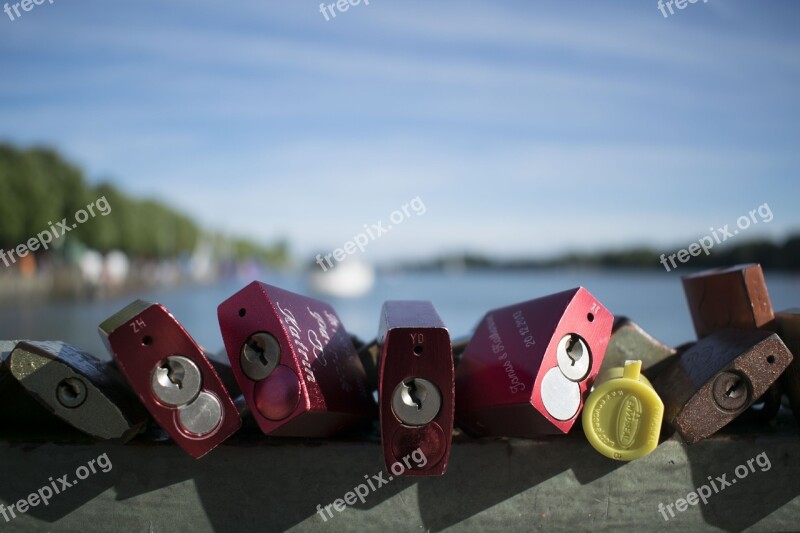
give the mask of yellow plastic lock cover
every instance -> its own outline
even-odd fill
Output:
[[[582,422],[585,434],[593,447],[599,452],[609,458],[624,461],[629,461],[649,454],[657,447],[664,413],[664,404],[647,378],[641,374],[642,361],[625,361],[625,366],[609,369],[598,376],[593,389],[586,401],[582,414]]]

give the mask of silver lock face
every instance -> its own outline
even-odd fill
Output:
[[[392,407],[395,414],[404,424],[415,426],[425,425],[431,421],[438,415],[442,405],[442,397],[440,391],[433,383],[426,379],[413,377],[403,381],[394,389],[392,400]]]
[[[575,382],[568,379],[559,368],[554,367],[549,370],[542,379],[540,391],[543,405],[549,414],[557,420],[564,421],[570,420],[578,414],[581,403],[581,395],[580,386]]]
[[[588,374],[591,368],[591,355],[588,346],[582,338],[576,334],[566,334],[560,341],[557,347],[557,363],[559,369],[564,376],[571,381],[578,382],[583,380]]]
[[[85,383],[79,378],[71,377],[66,378],[59,382],[56,388],[56,397],[59,403],[63,406],[71,409],[76,408],[83,404],[87,397],[87,388]]]
[[[281,352],[280,345],[277,339],[271,334],[264,332],[260,332],[254,334],[249,337],[242,348],[240,356],[240,365],[243,372],[249,379],[256,381],[261,381],[270,375],[279,364]]]
[[[153,392],[159,401],[169,406],[175,407],[186,405],[196,398],[202,389],[202,374],[196,364],[186,357],[178,355],[172,355],[163,360],[153,371],[151,385]]]
[[[203,391],[190,403],[179,408],[178,415],[178,419],[181,426],[188,432],[197,436],[202,436],[206,435],[212,431],[218,426],[222,419],[222,409],[221,404],[216,396],[205,391]]]

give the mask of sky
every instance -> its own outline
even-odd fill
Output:
[[[665,18],[655,0],[469,2],[372,0],[326,18],[315,1],[85,1],[47,0],[14,20],[0,12],[0,140],[21,146],[50,145],[84,168],[91,181],[111,179],[130,194],[159,198],[194,216],[206,227],[263,241],[285,238],[299,257],[332,250],[379,221],[388,226],[391,213],[418,197],[425,207],[370,243],[364,257],[376,261],[422,258],[469,250],[501,257],[537,256],[640,245],[675,251],[767,202],[775,218],[751,226],[739,240],[764,237],[780,239],[799,229],[800,109],[797,98],[800,75],[800,2],[700,0]]]

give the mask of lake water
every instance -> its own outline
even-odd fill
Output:
[[[407,273],[378,276],[373,290],[363,298],[348,300],[325,299],[335,307],[348,331],[364,339],[371,339],[376,335],[381,305],[386,299],[427,299],[433,302],[453,336],[468,333],[488,310],[582,285],[591,291],[612,313],[631,317],[656,338],[674,345],[693,339],[694,335],[679,276],[656,271],[603,271],[576,269],[515,273],[480,272],[460,273]],[[223,344],[216,316],[216,306],[250,281],[230,279],[209,286],[183,286],[99,301],[64,302],[35,302],[5,306],[0,312],[0,339],[63,340],[104,358],[109,358],[97,334],[97,325],[136,298],[162,303],[178,318],[201,345],[214,352],[222,350]],[[800,306],[800,276],[766,272],[766,276],[775,310]],[[304,278],[269,275],[260,280],[296,292],[312,294]]]

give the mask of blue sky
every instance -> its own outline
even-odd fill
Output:
[[[789,1],[700,1],[664,19],[654,1],[562,2],[431,2],[372,0],[326,21],[317,2],[55,1],[34,8],[15,21],[0,16],[0,138],[18,144],[49,143],[83,166],[93,180],[110,177],[131,194],[159,197],[194,215],[206,226],[267,241],[286,236],[299,256],[333,249],[418,195],[428,208],[424,216],[413,217],[369,245],[368,260],[426,256],[465,249],[503,256],[536,255],[646,243],[669,252],[767,202],[775,215],[771,223],[753,226],[742,239],[763,236],[779,238],[799,229],[800,111],[797,98],[800,75],[800,4]]]

